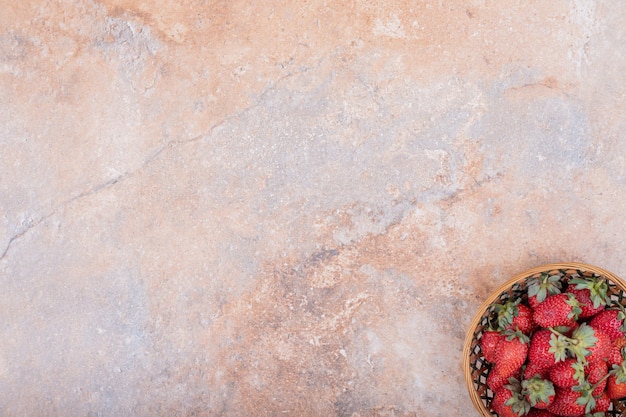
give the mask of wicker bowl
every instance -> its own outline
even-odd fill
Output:
[[[494,394],[486,385],[487,375],[492,365],[484,359],[480,346],[480,340],[492,311],[491,305],[496,302],[506,302],[511,296],[526,298],[526,287],[531,278],[539,277],[543,273],[558,274],[562,276],[561,281],[566,282],[574,275],[589,276],[602,276],[608,280],[610,298],[626,306],[626,282],[617,276],[605,270],[594,266],[581,263],[561,263],[544,265],[519,273],[496,289],[482,305],[470,324],[466,337],[463,349],[463,367],[466,385],[473,404],[480,414],[485,417],[499,416],[489,408]],[[618,401],[614,401],[606,416],[626,417],[626,398]]]

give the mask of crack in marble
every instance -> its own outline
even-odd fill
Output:
[[[20,239],[30,231],[57,213],[57,211],[76,201],[93,195],[101,191],[109,188],[133,176],[141,171],[161,154],[169,148],[174,148],[175,146],[193,143],[211,136],[215,130],[229,122],[240,118],[260,106],[271,92],[276,90],[281,83],[288,79],[320,68],[324,61],[330,57],[322,56],[314,65],[304,66],[295,71],[291,71],[282,75],[259,93],[257,98],[253,103],[246,107],[239,109],[228,115],[213,125],[205,131],[191,138],[180,140],[171,140],[160,146],[148,156],[140,166],[132,171],[128,171],[78,194],[62,202],[54,208],[47,214],[41,217],[36,221],[31,223],[24,229],[13,235],[7,243],[4,250],[0,256],[0,261],[4,260],[8,254],[13,244],[16,240]],[[377,99],[374,89],[363,79],[359,76],[359,81],[368,91],[372,100],[382,109],[386,106]],[[390,222],[385,229],[387,229],[400,222],[406,216],[406,209],[405,213],[401,214],[399,220]],[[410,206],[415,204],[410,202]]]
[[[46,214],[40,217],[37,221],[31,222],[29,224],[26,228],[13,235],[9,240],[0,258],[0,262],[7,256],[12,245],[15,241],[21,238],[31,230],[38,226],[45,221],[56,214],[59,210],[74,202],[92,195],[109,188],[140,171],[142,169],[159,154],[162,148],[150,156],[140,167],[133,171],[121,174],[107,181],[97,185],[70,198],[63,201]]]
[[[30,230],[34,227],[38,225],[42,221],[46,219],[44,218],[43,218],[38,221],[33,223],[34,222],[30,222],[28,226],[19,232],[14,234],[9,240],[3,252],[0,256],[0,261],[4,259],[8,253],[14,241],[20,238],[24,235]]]
[[[315,65],[309,66],[305,66],[296,71],[291,71],[286,74],[280,76],[277,80],[273,82],[258,94],[258,98],[251,104],[241,109],[235,111],[210,127],[205,131],[200,134],[188,139],[169,141],[160,147],[153,155],[152,159],[160,153],[166,148],[172,147],[176,145],[187,144],[192,143],[211,136],[215,130],[227,123],[238,118],[240,118],[261,105],[267,96],[278,87],[280,83],[292,77],[306,73],[312,70],[318,69],[327,58],[328,57],[321,57]]]
[[[29,222],[28,226],[22,230],[14,234],[9,240],[0,258],[0,262],[7,256],[13,242],[21,238],[31,230],[36,227],[57,213],[58,210],[77,200],[90,196],[117,183],[124,178],[128,174],[123,174],[105,182],[97,185],[88,190],[81,193],[64,201],[51,210],[49,213],[39,218],[37,221]]]
[[[231,121],[241,117],[261,105],[265,98],[270,92],[275,90],[280,83],[289,78],[319,68],[326,57],[322,57],[315,66],[305,67],[297,71],[290,72],[281,76],[260,93],[256,101],[247,107],[238,110],[228,115],[205,131],[198,135],[188,139],[182,140],[172,140],[160,146],[148,156],[140,166],[132,171],[128,171],[78,194],[62,202],[55,207],[47,214],[41,217],[36,222],[30,222],[28,226],[22,230],[13,234],[7,243],[4,250],[0,256],[0,261],[4,260],[7,256],[13,244],[16,240],[20,239],[30,231],[57,213],[57,211],[78,200],[88,197],[113,186],[133,176],[141,171],[167,149],[180,145],[192,143],[211,136],[216,129]]]

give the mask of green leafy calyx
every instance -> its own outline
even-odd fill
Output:
[[[595,334],[594,329],[584,322],[576,329],[574,331],[569,341],[569,351],[579,359],[579,361],[586,362],[585,357],[592,353],[588,350],[595,346],[598,340]]]
[[[549,402],[550,397],[555,395],[555,391],[553,383],[550,381],[537,376],[535,376],[530,379],[522,381],[522,394],[526,396],[532,407],[539,403],[545,403]]]
[[[570,280],[570,284],[574,284],[576,289],[588,289],[590,293],[590,297],[593,303],[595,309],[602,305],[606,305],[610,303],[610,298],[608,295],[608,285],[606,279],[601,277],[597,277],[584,278],[575,278]]]
[[[553,275],[551,276],[547,273],[542,273],[540,277],[534,279],[529,283],[528,288],[528,294],[530,297],[535,296],[538,302],[543,302],[548,295],[552,295],[557,294],[561,292],[562,284],[560,280],[561,277],[558,275]]]

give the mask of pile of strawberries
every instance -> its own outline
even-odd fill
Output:
[[[626,328],[625,324],[626,314],[622,305],[609,299],[607,279],[599,276],[584,276],[577,273],[555,273],[543,273],[526,284],[527,293],[492,305],[488,324],[479,342],[485,360],[491,364],[486,383],[494,394],[490,407],[501,417],[606,416],[612,400],[626,397]]]

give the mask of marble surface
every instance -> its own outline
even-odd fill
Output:
[[[461,370],[461,349],[468,324],[485,297],[516,272],[544,263],[581,260],[626,277],[624,250],[626,197],[626,3],[588,0],[556,1],[292,1],[118,0],[4,1],[0,22],[0,416],[478,416],[469,399]]]

